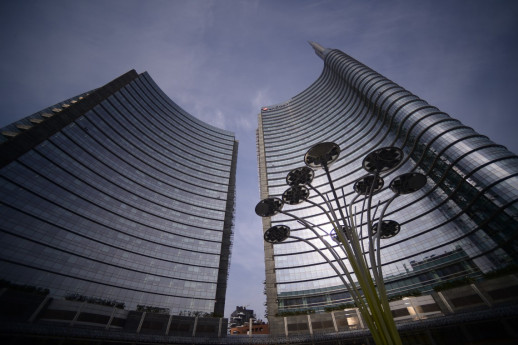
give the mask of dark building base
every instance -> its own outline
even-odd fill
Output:
[[[361,344],[374,345],[368,329],[362,327],[357,316],[346,311],[293,316],[285,319],[288,336],[240,335],[226,337],[227,319],[217,318],[170,315],[164,311],[125,310],[117,305],[106,305],[97,300],[97,304],[74,300],[60,300],[49,298],[46,291],[5,288],[0,291],[0,344],[71,344],[75,345],[98,344],[270,344]],[[494,344],[518,344],[518,296],[516,292],[518,277],[514,274],[461,286],[437,292],[435,297],[423,296],[392,302],[393,312],[404,345],[430,345],[467,344],[471,345]],[[335,323],[334,330],[324,326]],[[434,299],[437,303],[433,308],[431,303]],[[332,316],[335,321],[326,320]],[[402,313],[410,309],[410,314]]]
[[[151,334],[140,334],[118,331],[44,324],[13,323],[3,322],[0,328],[0,344],[69,344],[73,345],[128,344],[215,344],[339,344],[343,345],[356,344],[375,344],[366,330],[321,334],[317,334],[313,336],[301,335],[289,337],[247,336],[235,336],[223,338],[211,337],[180,337]],[[438,318],[406,323],[397,325],[404,344],[413,345],[434,345],[465,344],[469,345],[512,344],[518,343],[518,305],[502,307],[456,314]]]

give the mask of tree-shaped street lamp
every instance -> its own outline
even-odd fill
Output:
[[[363,161],[363,167],[369,174],[355,182],[354,189],[357,194],[347,206],[344,196],[342,206],[330,176],[329,165],[336,161],[341,153],[338,144],[325,142],[312,146],[304,156],[305,166],[290,171],[285,180],[290,187],[283,193],[282,198],[269,198],[261,200],[254,209],[260,217],[271,217],[279,213],[286,215],[296,220],[316,235],[335,260],[330,260],[320,249],[307,239],[294,236],[287,225],[277,225],[270,228],[264,233],[264,240],[272,244],[279,243],[290,237],[306,243],[322,256],[335,272],[351,295],[369,329],[376,344],[402,344],[391,313],[383,280],[380,249],[380,240],[396,236],[401,230],[400,224],[393,220],[383,220],[384,215],[390,203],[399,196],[417,191],[426,184],[426,177],[418,173],[407,173],[394,178],[388,186],[395,194],[386,202],[374,224],[379,203],[373,212],[372,202],[373,196],[382,190],[384,186],[383,174],[387,174],[398,168],[403,159],[403,151],[395,147],[380,148],[368,154]],[[306,220],[282,209],[285,204],[295,205],[306,201],[323,211],[333,228],[330,233]],[[311,183],[315,175],[314,170],[324,168],[332,194],[332,199],[319,192]],[[344,252],[352,270],[348,269],[333,246],[325,239],[326,235],[339,244]],[[352,205],[362,195],[363,199],[361,213],[353,212]],[[323,201],[324,206],[309,199],[310,192],[315,192]],[[365,213],[367,218],[364,232],[363,217]],[[367,239],[367,247],[363,243],[362,238]],[[355,221],[360,214],[360,223]]]

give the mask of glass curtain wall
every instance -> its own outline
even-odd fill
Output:
[[[162,308],[173,314],[184,312],[223,313],[232,232],[237,146],[233,133],[210,126],[188,114],[164,94],[147,73],[142,73],[59,131],[0,169],[0,276],[7,284],[28,285],[49,289],[51,296],[72,299],[79,296],[122,303],[126,309],[133,310],[139,306]],[[31,116],[42,121],[31,122],[35,127],[45,124],[45,119],[82,104],[89,96],[75,98],[64,107],[62,103]]]
[[[381,241],[383,270],[389,296],[429,290],[442,282],[468,276],[475,277],[517,262],[516,236],[518,229],[518,190],[512,186],[518,186],[518,157],[502,146],[477,133],[339,50],[321,49],[317,45],[316,52],[324,61],[324,68],[320,77],[304,91],[284,103],[263,107],[259,116],[258,151],[261,182],[261,198],[280,197],[288,187],[285,179],[289,171],[304,165],[304,155],[310,147],[320,142],[336,142],[341,148],[340,158],[330,168],[335,187],[348,202],[355,196],[352,184],[367,173],[362,168],[363,158],[374,149],[395,145],[405,152],[404,166],[386,177],[384,190],[374,198],[380,209],[392,194],[387,184],[400,173],[413,171],[426,174],[428,184],[416,193],[399,197],[389,207],[384,219],[393,219],[401,224],[401,231],[397,236]],[[304,242],[290,239],[274,245],[265,242],[267,303],[270,316],[296,311],[319,310],[353,301],[336,274],[321,256]],[[288,216],[280,214],[263,221],[264,231],[273,225],[287,224],[294,235],[307,239],[323,251],[330,260],[335,261],[314,234]],[[285,210],[330,232],[332,228],[323,212],[308,203],[293,206],[285,205]],[[323,170],[317,170],[312,184],[324,194],[331,192]],[[358,211],[363,208],[361,197],[352,207]],[[323,200],[313,193],[310,200],[323,205]],[[366,217],[358,217],[357,222],[366,223]]]

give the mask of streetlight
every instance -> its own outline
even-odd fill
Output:
[[[277,225],[270,228],[264,233],[264,241],[274,244],[282,242],[290,237],[306,243],[322,256],[335,272],[351,295],[369,329],[376,344],[388,344],[401,345],[402,343],[390,310],[383,278],[380,251],[380,240],[393,237],[400,232],[401,226],[396,221],[383,219],[388,206],[399,196],[417,191],[426,184],[426,177],[418,173],[408,173],[397,176],[390,182],[389,187],[394,194],[383,206],[376,223],[374,223],[380,202],[375,208],[373,213],[372,197],[383,189],[384,183],[382,176],[394,171],[398,168],[403,160],[403,151],[396,147],[386,147],[378,149],[368,154],[363,161],[362,166],[369,174],[356,181],[354,185],[356,195],[347,206],[343,191],[343,207],[335,189],[329,171],[329,165],[336,161],[340,154],[340,146],[331,142],[324,142],[312,146],[304,156],[305,166],[290,171],[285,180],[290,187],[282,194],[282,199],[270,197],[262,200],[256,205],[255,212],[262,217],[271,217],[279,213],[289,216],[311,231],[324,245],[334,259],[336,265],[316,246],[307,239],[292,235],[287,225]],[[284,204],[295,205],[306,201],[323,211],[334,229],[330,233],[302,218],[283,210]],[[332,194],[332,198],[319,192],[311,183],[315,175],[314,170],[324,168]],[[328,236],[343,249],[353,271],[348,269],[336,251],[322,235],[322,233]],[[352,205],[362,195],[363,199],[361,212],[353,212]],[[309,199],[310,191],[315,192],[323,201],[324,206]],[[365,233],[363,227],[363,217],[365,213],[367,218]],[[362,240],[364,234],[367,241],[367,249]],[[360,222],[355,221],[360,215]]]

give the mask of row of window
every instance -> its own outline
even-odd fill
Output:
[[[341,158],[330,167],[339,198],[343,193],[349,202],[355,195],[351,187],[358,178],[366,174],[361,167],[362,159],[375,147],[402,146],[406,155],[402,168],[385,178],[385,187],[399,172],[416,171],[429,174],[428,184],[415,194],[398,197],[388,209],[384,219],[393,219],[402,224],[401,232],[393,238],[380,242],[384,274],[389,277],[405,276],[419,270],[430,271],[432,261],[439,265],[446,253],[454,253],[460,247],[472,264],[465,270],[486,271],[505,265],[511,253],[498,249],[499,241],[489,230],[511,225],[505,215],[513,210],[509,202],[517,199],[517,192],[511,190],[515,180],[514,173],[518,167],[508,151],[494,144],[395,84],[340,52],[335,52],[326,57],[326,68],[318,80],[306,90],[291,99],[289,106],[263,112],[261,116],[269,195],[280,197],[286,189],[285,177],[290,170],[304,165],[302,156],[313,143],[332,140],[341,146]],[[273,247],[278,294],[315,291],[341,285],[340,280],[322,257],[307,243],[290,239]],[[328,232],[333,228],[324,213],[307,202],[294,206],[285,205],[284,210],[308,221]],[[283,224],[290,226],[293,235],[306,239],[322,250],[328,259],[335,261],[315,235],[288,216],[280,214],[272,217],[272,225]],[[316,176],[312,184],[324,194],[331,196],[324,173],[316,170]],[[361,215],[363,199],[359,198],[353,206],[357,224],[367,223],[365,214]],[[386,188],[374,198],[374,207],[382,208],[392,193]],[[466,183],[472,186],[473,192],[467,193],[463,184],[450,188],[457,180],[457,176],[465,177]],[[436,274],[452,277],[459,272],[437,267]],[[419,288],[433,283],[429,280],[412,282]],[[325,206],[322,200],[311,190],[311,200]],[[500,206],[495,207],[481,206],[488,201]],[[444,170],[441,164],[443,158],[449,161]],[[459,200],[458,195],[467,195],[466,201]],[[334,245],[333,240],[327,235],[328,242]],[[433,161],[429,152],[436,152]],[[394,289],[404,288],[395,284]]]

